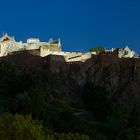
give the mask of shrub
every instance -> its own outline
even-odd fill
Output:
[[[31,115],[26,115],[26,116],[15,114],[17,115],[11,115],[13,114],[5,113],[7,114],[3,114],[0,118],[0,139],[7,140],[43,140],[45,139],[44,134],[43,128],[41,124],[36,120],[32,119]]]

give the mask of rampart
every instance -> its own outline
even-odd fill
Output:
[[[65,54],[64,52],[58,53],[59,55],[54,54],[50,54],[44,57],[40,57],[39,50],[34,50],[30,51],[24,50],[26,51],[21,51],[12,53],[7,56],[3,57],[0,58],[0,61],[9,61],[14,63],[19,67],[29,68],[33,68],[37,69],[39,68],[43,69],[47,69],[53,72],[62,73],[60,72],[64,73],[70,71],[86,71],[91,67],[93,67],[97,64],[102,67],[107,67],[111,65],[115,65],[116,68],[120,70],[122,74],[127,71],[128,71],[129,74],[134,74],[140,77],[140,58],[118,58],[118,56],[114,53],[102,53],[98,55],[89,54],[87,54],[80,56],[87,59],[84,61],[78,60],[80,59],[74,59],[79,61],[66,61],[65,55],[60,55],[61,54],[72,55],[70,54],[75,55],[76,53],[75,54],[67,52]],[[78,56],[80,53],[78,54],[77,52]]]
[[[76,52],[64,52],[52,51],[48,50],[50,49],[44,48],[41,47],[40,52],[40,56],[43,57],[50,55],[59,55],[57,56],[61,55],[59,56],[64,56],[66,62],[75,62],[80,61],[85,62],[86,60],[91,58],[92,53],[88,53]]]

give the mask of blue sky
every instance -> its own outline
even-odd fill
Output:
[[[138,0],[9,0],[5,1],[1,1],[0,14],[0,33],[5,32],[11,35],[14,35],[17,41],[23,40],[25,42],[27,38],[34,37],[39,37],[42,41],[46,41],[50,38],[61,38],[62,43],[64,51],[86,51],[90,48],[99,45],[103,46],[107,48],[116,47],[124,47],[125,45],[129,45],[129,47],[140,53],[140,1]]]

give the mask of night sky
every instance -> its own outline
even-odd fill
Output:
[[[60,38],[62,43],[63,51],[87,51],[88,48],[95,47],[98,45],[108,48],[117,47],[123,47],[127,45],[131,48],[140,53],[140,0],[6,0],[8,1],[3,0],[0,4],[0,33],[7,32],[9,35],[14,36],[17,41],[21,40],[25,42],[27,38],[33,37],[37,37],[44,41],[48,41],[49,37],[55,39]]]

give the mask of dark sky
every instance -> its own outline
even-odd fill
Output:
[[[123,47],[127,44],[131,48],[140,53],[140,47],[139,49],[140,41],[140,0],[7,0],[3,0],[0,4],[0,33],[5,32],[11,35],[14,35],[17,41],[23,40],[25,42],[27,38],[34,37],[39,37],[42,41],[46,41],[50,38],[61,38],[62,43],[64,51],[86,51],[90,48],[99,45],[103,46],[107,48],[116,47]]]

